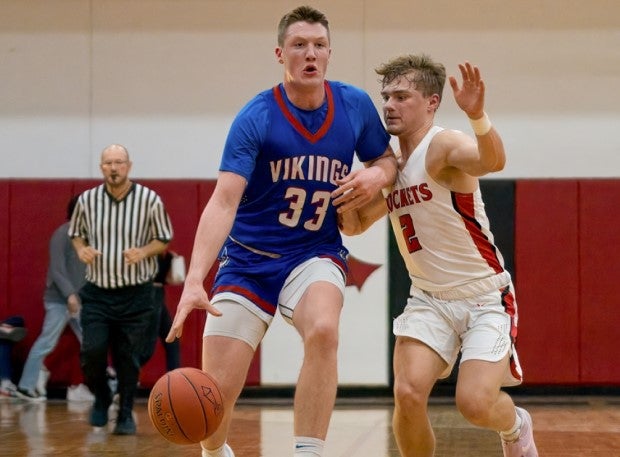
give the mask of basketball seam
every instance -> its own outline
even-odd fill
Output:
[[[206,426],[207,430],[208,428],[208,421],[209,423],[208,415],[203,404],[199,393],[194,385],[191,381],[184,373],[180,373],[186,380],[193,390],[198,398],[199,402],[203,415],[204,422]]]
[[[175,411],[174,403],[173,401],[169,401],[169,405],[172,413],[174,417],[175,421],[176,424],[179,425],[177,428],[180,430],[183,435],[189,442],[193,442],[190,438],[185,432],[181,426],[180,428],[180,421],[179,423],[178,417]],[[171,399],[171,389],[170,374],[167,374],[168,378],[167,387],[168,394],[168,398]],[[187,380],[188,380],[186,376],[181,373],[180,374]]]

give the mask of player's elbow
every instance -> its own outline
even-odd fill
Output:
[[[501,171],[505,168],[506,162],[506,158],[504,154],[502,154],[502,155],[498,157],[491,171],[493,172],[497,172]]]

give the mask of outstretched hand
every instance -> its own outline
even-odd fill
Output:
[[[463,64],[459,64],[459,68],[462,76],[462,85],[460,88],[457,79],[453,76],[449,76],[449,81],[452,88],[455,100],[458,106],[467,114],[470,119],[478,119],[482,117],[484,113],[484,106],[485,84],[481,77],[478,67],[471,65],[468,61]]]
[[[183,328],[184,323],[187,317],[193,309],[204,309],[209,313],[215,316],[222,316],[221,312],[211,304],[209,298],[202,285],[190,286],[185,285],[170,330],[165,341],[169,343],[182,336]]]

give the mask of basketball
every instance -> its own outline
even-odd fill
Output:
[[[158,379],[151,390],[148,401],[148,413],[151,421],[159,433],[169,441],[178,444],[193,444],[205,439],[213,434],[219,426],[222,420],[224,412],[222,399],[220,391],[214,379],[200,369],[188,367],[183,367],[168,372]]]

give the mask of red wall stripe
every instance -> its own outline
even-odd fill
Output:
[[[620,185],[618,180],[581,180],[579,184],[579,250],[580,316],[579,339],[581,343],[580,363],[581,371],[580,382],[587,384],[599,384],[620,383],[620,350],[618,346],[618,334],[620,326],[620,296],[618,284],[620,283]]]
[[[579,382],[580,343],[579,338],[579,259],[577,246],[578,240],[578,182],[574,180],[522,180],[516,184],[515,241],[516,299],[519,311],[517,349],[523,369],[525,384],[573,384]]]

